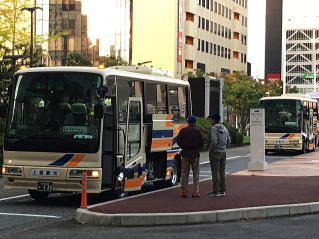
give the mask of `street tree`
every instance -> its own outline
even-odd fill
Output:
[[[80,54],[76,52],[69,52],[66,59],[66,65],[69,66],[90,66],[91,64],[91,63],[88,59],[84,57]]]
[[[231,109],[238,117],[240,130],[243,133],[250,120],[250,109],[258,107],[259,100],[263,95],[262,84],[254,80],[249,76],[248,76],[243,73],[233,73],[224,76],[225,81],[223,91],[223,103],[231,108]]]
[[[103,64],[105,67],[109,67],[119,65],[128,65],[128,63],[120,56],[107,56],[105,57],[103,58],[105,59],[102,59]]]

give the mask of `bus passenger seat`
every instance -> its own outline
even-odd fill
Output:
[[[86,105],[82,103],[75,103],[71,105],[71,111],[74,118],[74,125],[81,126],[82,126],[86,125],[87,117],[87,112]]]
[[[71,114],[71,108],[70,104],[66,103],[61,103],[59,104],[58,115],[58,119],[60,123],[60,124],[64,124],[66,117],[69,114]]]

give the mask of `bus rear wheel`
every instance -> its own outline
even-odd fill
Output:
[[[48,198],[49,194],[49,192],[46,192],[34,190],[28,190],[30,197],[34,199],[35,200],[41,201],[42,200],[46,200]]]
[[[176,160],[174,160],[172,166],[172,174],[170,179],[168,180],[154,181],[153,184],[156,188],[161,188],[165,187],[176,186],[178,184],[179,180],[179,168],[178,164]]]

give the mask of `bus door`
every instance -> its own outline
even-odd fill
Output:
[[[145,164],[144,145],[142,125],[143,121],[143,115],[142,98],[130,97],[127,108],[126,134],[125,137],[125,168],[124,179],[125,177],[124,186],[124,191],[130,191],[139,190],[144,181],[145,177],[146,176],[144,172]]]
[[[103,146],[102,157],[102,187],[112,187],[114,183],[115,171],[117,155],[118,141],[118,135],[116,115],[116,110],[115,97],[106,97],[104,100],[105,109],[104,113],[103,138],[102,142]]]

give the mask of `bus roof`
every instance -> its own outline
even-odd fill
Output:
[[[278,96],[266,97],[262,97],[260,100],[260,101],[267,100],[289,99],[292,100],[300,100],[305,101],[318,102],[315,100],[310,98],[305,95],[301,94],[283,94],[285,95]]]
[[[103,75],[105,77],[109,75],[123,76],[126,77],[137,78],[142,80],[159,82],[175,84],[182,85],[189,85],[189,82],[184,80],[176,79],[169,77],[152,75],[148,74],[137,73],[133,72],[107,68],[103,69],[99,69],[95,67],[85,67],[65,66],[62,66],[58,67],[39,67],[22,70],[17,71],[15,74],[22,74],[36,72],[79,72],[94,73]]]

